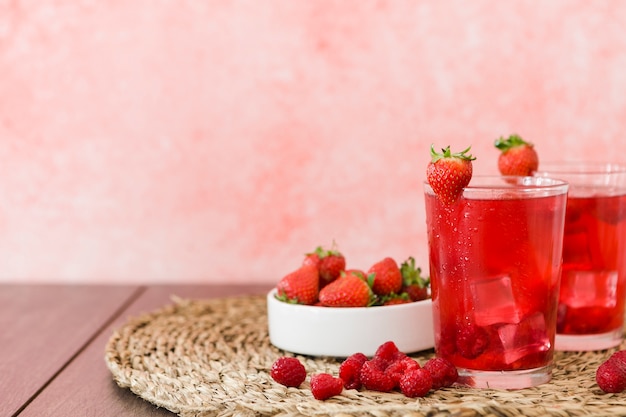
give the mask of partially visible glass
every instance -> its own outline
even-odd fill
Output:
[[[568,187],[565,182],[546,178],[490,176],[474,176],[459,200],[450,207],[442,205],[427,182],[424,183],[436,354],[451,361],[459,369],[459,384],[483,388],[518,389],[537,385],[550,381],[552,372],[566,197]]]
[[[626,165],[603,163],[577,162],[542,162],[536,176],[560,178],[568,182],[570,186],[567,205],[564,236],[563,265],[557,324],[556,349],[566,351],[583,351],[607,349],[619,345],[623,338],[624,307],[626,292]]]

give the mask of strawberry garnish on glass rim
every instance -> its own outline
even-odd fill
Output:
[[[469,154],[471,146],[461,152],[453,153],[450,150],[450,146],[443,148],[441,153],[436,152],[431,144],[431,161],[428,165],[427,170],[427,181],[443,205],[449,206],[455,203],[461,195],[464,189],[469,183],[471,179],[473,171],[472,162],[476,158]]]

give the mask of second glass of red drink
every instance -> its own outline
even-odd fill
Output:
[[[584,351],[605,349],[618,346],[623,338],[624,305],[626,300],[626,166],[606,163],[574,162],[543,162],[535,175],[555,177],[567,181],[569,186],[564,235],[563,264],[557,323],[556,349],[567,351]]]

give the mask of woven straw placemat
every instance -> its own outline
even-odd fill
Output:
[[[344,390],[341,395],[322,402],[314,399],[309,388],[309,378],[298,388],[288,388],[274,382],[269,375],[270,367],[278,357],[290,354],[271,345],[268,338],[265,295],[199,300],[174,299],[173,303],[151,313],[132,318],[111,336],[106,346],[105,359],[116,383],[159,407],[163,407],[183,417],[296,415],[341,417],[369,415],[378,417],[395,416],[545,416],[626,415],[626,394],[604,394],[595,383],[595,370],[616,349],[598,352],[557,352],[552,381],[537,387],[513,391],[456,387],[432,391],[425,398],[411,399],[399,393],[382,393],[371,391]],[[309,373],[327,372],[337,375],[341,359],[299,356]],[[433,356],[433,350],[411,355],[421,363]]]

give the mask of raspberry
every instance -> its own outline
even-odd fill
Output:
[[[596,381],[601,390],[607,393],[618,393],[626,390],[626,354],[620,351],[615,353],[599,366],[596,372]]]
[[[439,339],[436,344],[437,344],[436,349],[437,353],[445,357],[449,357],[456,353],[456,343],[454,333],[457,331],[448,329],[440,332],[441,337]]]
[[[432,378],[432,389],[438,389],[444,387],[451,387],[458,378],[458,372],[455,366],[449,361],[443,358],[432,358],[425,363],[423,367],[425,369],[429,372]]]
[[[360,389],[362,385],[360,378],[360,372],[363,364],[368,360],[367,356],[362,353],[355,353],[344,360],[341,364],[339,370],[339,376],[343,381],[345,389]]]
[[[395,387],[399,387],[399,381],[403,374],[412,370],[421,368],[418,362],[412,358],[406,356],[393,362],[385,369],[384,373],[388,375],[394,382]]]
[[[271,377],[277,382],[288,387],[298,387],[303,383],[306,378],[306,370],[304,366],[297,358],[291,357],[280,357],[272,365],[270,373]]]
[[[333,396],[341,394],[343,387],[343,379],[335,377],[327,373],[319,373],[311,376],[311,391],[314,397],[319,400],[325,400]]]
[[[432,387],[432,379],[430,373],[426,370],[422,368],[414,369],[405,373],[400,379],[400,391],[406,396],[411,398],[424,396],[429,392]]]
[[[408,355],[400,351],[399,351],[393,355],[392,354],[391,363],[403,360],[409,357],[408,356]]]
[[[374,357],[364,363],[361,369],[360,376],[361,383],[366,389],[383,392],[390,392],[395,387],[395,383],[389,375],[385,374],[385,370],[387,366],[386,362],[379,358]]]
[[[375,358],[379,358],[383,360],[388,363],[391,363],[399,354],[404,355],[392,341],[388,341],[380,345],[377,349],[374,355]]]
[[[489,344],[489,336],[484,328],[473,325],[469,325],[462,328],[457,335],[456,344],[457,349],[461,356],[468,359],[472,359],[477,357],[485,351]]]
[[[626,350],[621,350],[612,354],[610,358],[612,360],[616,360],[626,364]]]

